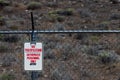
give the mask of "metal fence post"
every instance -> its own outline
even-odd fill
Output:
[[[36,40],[36,36],[34,30],[35,30],[34,25],[33,12],[32,11],[30,12],[31,16],[31,20],[32,28],[31,39],[31,43],[33,44],[37,43],[35,42]],[[35,76],[36,78],[35,73],[37,72],[33,71],[31,73],[31,80],[35,80]]]

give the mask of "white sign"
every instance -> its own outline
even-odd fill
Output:
[[[27,70],[32,70],[30,71],[38,70],[42,70],[42,51],[43,53],[42,47],[42,43],[30,44],[32,43],[24,43],[24,69]]]

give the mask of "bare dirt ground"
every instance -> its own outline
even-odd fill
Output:
[[[44,68],[42,72],[36,73],[36,79],[41,80],[120,80],[120,34],[113,34],[115,33],[109,34],[89,34],[38,34],[37,41],[39,42],[43,42],[44,46]],[[4,0],[0,0],[0,30],[30,30],[31,28],[30,14],[28,10],[33,9],[35,24],[35,28],[38,30],[77,30],[82,29],[89,30],[93,29],[94,30],[120,30],[120,0],[8,0],[10,1]],[[30,80],[30,72],[24,71],[23,58],[24,60],[23,51],[23,46],[24,42],[28,42],[31,36],[27,35],[4,35],[0,34],[0,80]]]

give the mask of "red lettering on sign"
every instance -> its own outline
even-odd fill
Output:
[[[36,60],[31,60],[30,62],[32,63],[36,63]]]
[[[42,52],[42,48],[35,48],[35,45],[31,45],[31,48],[25,48],[24,51],[25,51],[27,60],[29,60],[31,64],[34,63],[36,63],[37,60],[39,60],[41,55],[39,54]]]
[[[40,56],[40,54],[27,54],[27,56]]]
[[[27,57],[27,59],[32,60],[30,59],[35,59],[36,60],[41,58],[37,57]]]
[[[28,52],[41,52],[43,50],[41,49],[34,49],[29,48],[25,49],[26,54]]]
[[[35,48],[35,45],[31,45],[32,48]]]

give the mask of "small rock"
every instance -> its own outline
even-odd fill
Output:
[[[45,78],[49,77],[47,76],[49,75],[44,75]]]
[[[9,71],[13,72],[15,70],[12,69]]]
[[[88,9],[79,9],[78,11],[79,13],[82,18],[90,17],[94,14]]]

